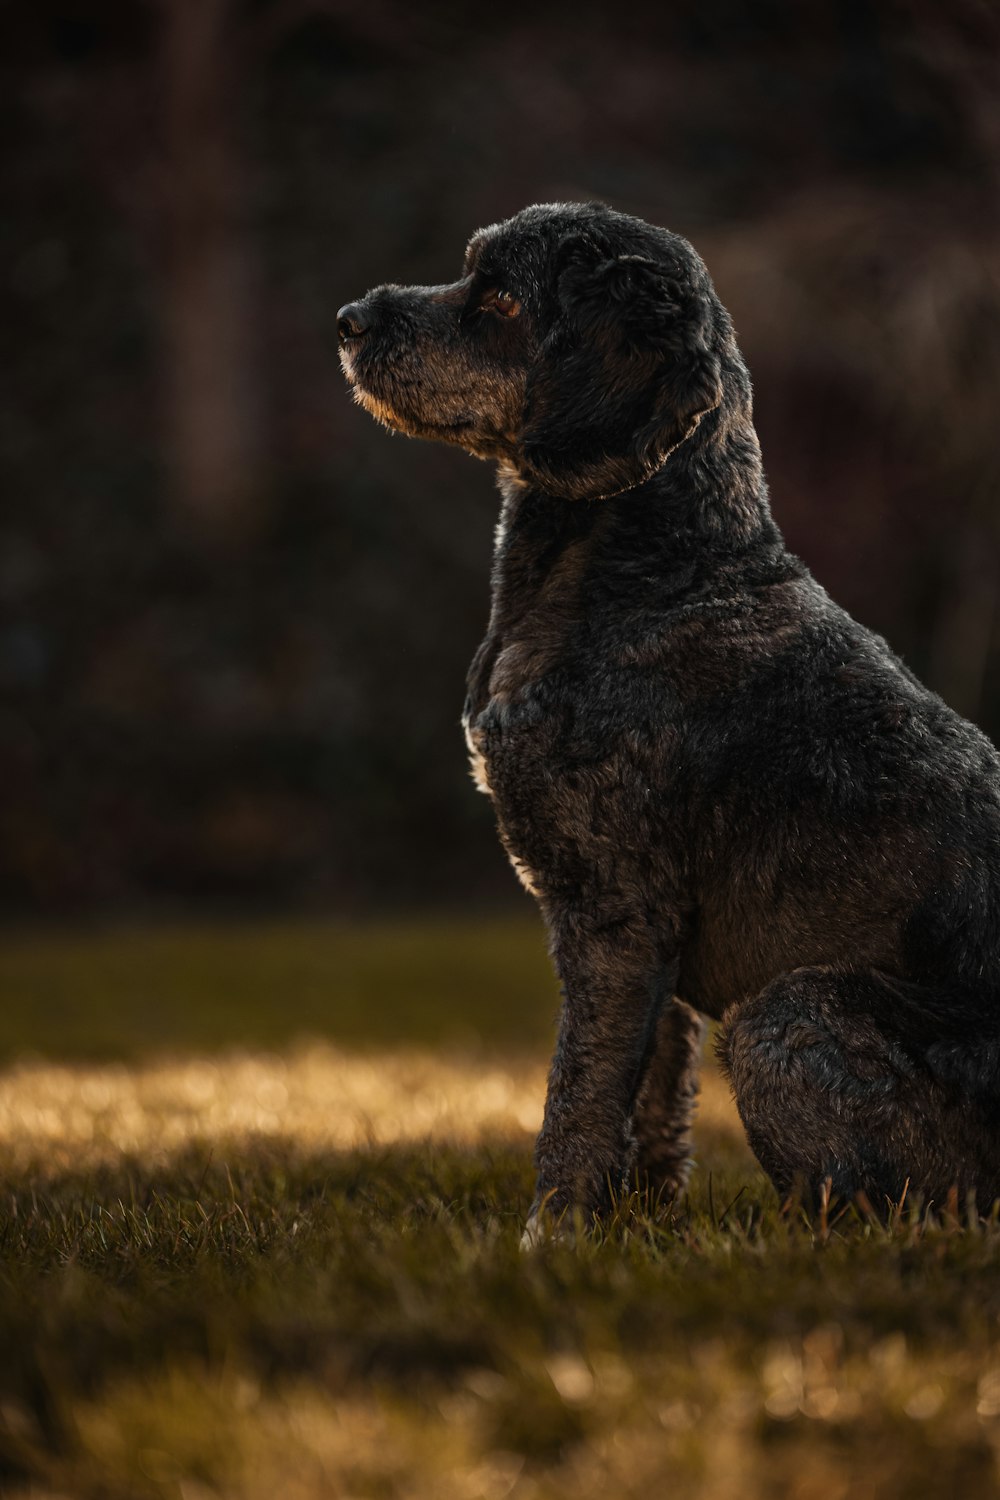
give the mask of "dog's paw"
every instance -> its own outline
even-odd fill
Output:
[[[520,1240],[521,1253],[529,1252],[550,1244],[572,1245],[576,1243],[580,1229],[577,1219],[570,1212],[555,1213],[543,1206],[531,1210]]]
[[[519,1244],[520,1251],[524,1253],[531,1252],[547,1242],[552,1238],[553,1225],[548,1218],[533,1212],[529,1217],[521,1236]]]

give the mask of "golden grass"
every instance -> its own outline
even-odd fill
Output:
[[[38,1158],[82,1172],[129,1155],[153,1165],[195,1144],[293,1138],[301,1149],[312,1152],[429,1141],[464,1146],[498,1138],[517,1139],[535,1135],[541,1123],[546,1074],[543,1062],[519,1057],[488,1063],[478,1056],[441,1055],[417,1048],[355,1052],[315,1042],[280,1053],[236,1052],[216,1057],[199,1056],[141,1064],[63,1065],[25,1062],[0,1075],[0,1159],[19,1170]],[[708,1063],[699,1110],[699,1127],[741,1136],[738,1120],[719,1073]]]
[[[895,1335],[878,1342],[861,1357],[845,1356],[836,1325],[810,1333],[801,1344],[777,1339],[761,1349],[759,1367],[742,1371],[722,1340],[697,1350],[686,1373],[655,1359],[626,1360],[614,1352],[551,1356],[523,1374],[473,1368],[456,1387],[414,1400],[393,1391],[325,1391],[315,1382],[292,1381],[275,1390],[240,1372],[175,1368],[148,1381],[122,1383],[97,1401],[81,1403],[76,1417],[87,1467],[97,1489],[102,1476],[120,1476],[133,1493],[193,1500],[318,1500],[329,1495],[344,1500],[615,1500],[670,1494],[686,1500],[885,1500],[954,1494],[956,1500],[985,1500],[996,1493],[1000,1429],[993,1403],[1000,1365],[970,1381],[967,1361],[936,1362]],[[557,1433],[554,1451],[542,1463],[537,1453],[504,1446],[509,1410],[532,1403]]]

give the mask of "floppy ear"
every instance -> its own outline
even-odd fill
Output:
[[[558,278],[558,315],[528,382],[522,437],[522,466],[526,476],[549,492],[571,499],[604,497],[633,487],[657,470],[673,450],[691,436],[703,416],[721,403],[720,360],[711,349],[711,294],[684,284],[656,261],[637,256],[622,256],[587,265],[569,263]]]

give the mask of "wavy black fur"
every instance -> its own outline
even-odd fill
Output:
[[[1000,762],[992,744],[918,681],[883,641],[841,610],[786,547],[771,517],[752,415],[750,378],[704,265],[684,239],[595,204],[537,206],[474,237],[460,281],[440,288],[379,288],[348,311],[343,360],[359,398],[389,425],[499,460],[503,510],[496,542],[490,627],[470,670],[465,722],[480,782],[493,795],[501,838],[544,913],[565,998],[537,1154],[538,1204],[596,1212],[634,1171],[671,1193],[684,1181],[702,1015],[722,1019],[719,1049],[753,1148],[782,1194],[797,1181],[882,1203],[910,1186],[939,1201],[954,1187],[986,1206],[1000,1193]],[[497,288],[517,299],[512,316],[495,308]]]

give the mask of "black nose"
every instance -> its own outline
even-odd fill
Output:
[[[363,337],[368,330],[370,323],[369,317],[365,310],[358,304],[347,304],[340,309],[337,316],[337,328],[339,340],[343,342]]]

